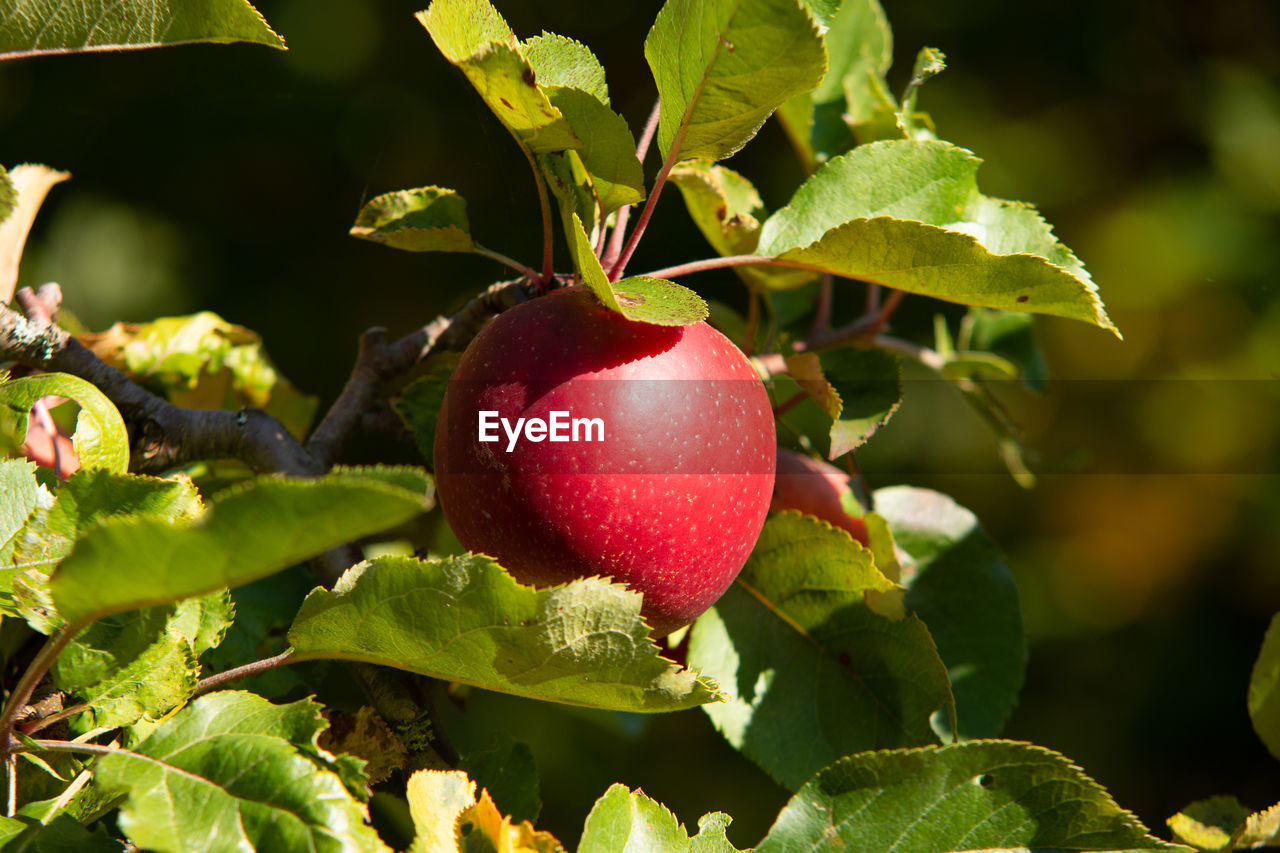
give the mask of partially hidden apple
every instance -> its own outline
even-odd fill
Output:
[[[861,544],[867,545],[869,540],[865,520],[848,514],[843,505],[843,497],[851,492],[850,475],[827,462],[790,450],[782,449],[778,451],[775,490],[770,509],[776,511],[793,510],[816,517],[846,531]]]
[[[589,291],[558,290],[507,310],[481,331],[462,356],[447,387],[434,442],[437,492],[448,523],[466,548],[493,556],[519,581],[542,586],[589,576],[607,576],[643,594],[642,614],[658,637],[694,620],[721,596],[742,568],[762,528],[773,490],[776,442],[772,409],[765,389],[744,354],[709,325],[665,326],[633,322],[603,307]]]

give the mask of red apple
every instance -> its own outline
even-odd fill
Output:
[[[863,519],[849,515],[842,504],[842,497],[851,492],[850,475],[829,463],[790,450],[780,449],[777,456],[777,470],[774,496],[770,508],[775,511],[794,510],[816,517],[846,531],[864,546],[868,544],[867,528]]]
[[[773,488],[776,446],[772,410],[764,388],[745,356],[726,338],[706,324],[672,327],[633,322],[603,307],[589,291],[559,290],[504,312],[477,336],[459,361],[444,398],[434,444],[437,492],[449,525],[466,548],[491,555],[521,582],[547,586],[586,576],[609,576],[643,594],[642,613],[658,637],[692,621],[720,597],[741,569],[763,526]]]

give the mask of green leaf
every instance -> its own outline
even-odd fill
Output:
[[[570,249],[582,279],[606,307],[633,321],[665,325],[688,325],[704,321],[708,315],[706,303],[696,293],[671,281],[644,276],[630,277],[611,283],[603,270],[580,220],[574,216],[574,232],[570,235]]]
[[[693,625],[688,655],[689,665],[718,681],[730,701],[703,708],[728,741],[785,786],[795,789],[820,768],[841,756],[861,750],[936,742],[929,718],[938,709],[952,707],[946,672],[923,622],[903,613],[903,590],[874,569],[871,552],[855,544],[847,533],[810,517],[788,512],[771,517],[737,582],[716,605]]]
[[[674,160],[700,159],[721,160],[733,154],[754,136],[768,116],[789,98],[813,88],[822,79],[826,64],[826,53],[816,23],[796,0],[667,0],[645,41],[645,54],[658,88],[661,104],[657,139],[662,154]]]
[[[475,249],[471,239],[465,200],[453,190],[435,186],[386,193],[376,197],[364,205],[349,233],[355,237],[409,251],[471,252]]]
[[[580,90],[607,107],[610,103],[605,71],[599,61],[588,47],[570,38],[546,32],[524,41],[521,46],[524,54],[535,73],[538,84],[544,87],[559,87]]]
[[[606,216],[617,208],[643,201],[646,197],[643,168],[635,153],[636,143],[627,122],[594,95],[572,88],[554,86],[545,88],[550,101],[566,117],[582,145],[575,150],[547,157],[572,159],[590,177],[592,192]]]
[[[158,853],[186,853],[193,850],[218,851],[265,850],[281,853],[304,851],[387,851],[366,820],[363,806],[352,797],[335,771],[335,758],[315,745],[320,732],[327,726],[317,704],[308,699],[278,707],[251,693],[226,690],[202,696],[162,725],[132,752],[120,750],[99,759],[94,775],[103,791],[126,795],[119,814],[120,827],[135,844]]]
[[[513,821],[535,821],[541,809],[540,786],[532,752],[527,744],[515,741],[508,733],[499,731],[493,736],[494,744],[486,749],[469,752],[462,755],[458,767],[490,794],[499,810],[511,817]]]
[[[294,436],[301,438],[307,433],[319,402],[315,397],[302,394],[277,370],[265,350],[261,337],[250,329],[227,322],[217,314],[205,311],[190,315],[160,318],[144,324],[117,323],[104,332],[79,336],[81,341],[104,361],[178,406],[188,408],[237,410],[247,406],[259,408],[281,421]]]
[[[825,77],[812,92],[792,99],[778,112],[779,117],[810,170],[852,146],[856,141],[867,142],[890,132],[896,135],[895,104],[888,92],[885,76],[892,62],[892,34],[879,0],[844,0],[836,13],[826,19],[827,28],[824,35],[829,61]]]
[[[35,475],[35,464],[23,459],[0,459],[0,557],[6,553],[12,553],[14,537],[23,529],[36,506],[38,494],[38,487]],[[4,564],[4,560],[0,558],[0,565]]]
[[[286,647],[284,634],[305,597],[315,586],[314,578],[305,566],[297,566],[229,591],[235,618],[218,646],[204,653],[201,658],[202,674],[209,675],[239,666],[247,661],[263,659],[282,653]],[[270,698],[281,698],[307,685],[308,667],[278,667],[237,682],[237,686]]]
[[[196,42],[250,42],[285,50],[284,41],[247,0],[209,0],[176,3],[163,0],[139,0],[123,3],[112,0],[92,0],[70,4],[55,0],[14,0],[6,5],[6,14],[0,21],[0,59],[42,54],[146,48]]]
[[[317,588],[305,601],[288,635],[298,660],[333,658],[371,662],[502,692],[590,707],[635,711],[669,711],[713,701],[719,696],[713,684],[662,658],[639,614],[641,596],[601,578],[585,578],[564,586],[536,589],[518,584],[492,559],[477,554],[425,562],[409,557],[383,557],[350,569],[332,591]]]
[[[461,70],[497,117],[525,148],[535,153],[546,153],[578,147],[581,143],[565,118],[550,102],[536,80],[535,72],[520,51],[520,47],[506,22],[487,0],[434,0],[427,10],[416,13],[416,18],[426,29],[445,58]]]
[[[981,161],[970,152],[940,141],[902,140],[864,145],[823,165],[762,228],[759,252],[835,273],[949,301],[1074,318],[1116,331],[1098,299],[1097,289],[1078,259],[1052,235],[1052,230],[1032,207],[980,195],[975,175]]]
[[[1213,851],[1239,849],[1233,842],[1236,832],[1243,827],[1250,817],[1250,811],[1234,796],[1216,796],[1207,799],[1194,802],[1166,821],[1176,841],[1187,844],[1199,850]]]
[[[881,427],[886,423],[897,409],[902,399],[901,369],[897,356],[884,350],[844,348],[821,353],[820,358],[823,373],[838,396],[840,407],[832,416],[828,457],[833,460],[862,445]]]
[[[121,842],[109,836],[103,827],[98,826],[92,833],[71,816],[61,814],[53,817],[46,824],[34,818],[21,815],[14,817],[0,816],[0,851],[7,853],[121,853]]]
[[[1004,359],[1016,366],[1019,376],[1028,387],[1037,392],[1044,392],[1048,378],[1048,370],[1044,355],[1036,339],[1034,318],[1027,313],[994,310],[982,308],[970,308],[968,315],[970,324],[969,337],[970,355],[975,351],[986,352]]]
[[[12,590],[17,612],[37,631],[50,633],[62,624],[49,598],[48,581],[54,566],[70,553],[75,543],[87,529],[108,518],[143,514],[160,516],[173,520],[193,517],[201,511],[200,495],[187,478],[165,479],[81,468],[59,488],[52,507],[36,510],[15,545],[14,563],[28,567],[14,578]]]
[[[1107,792],[1065,757],[1043,747],[1007,741],[976,741],[951,746],[869,753],[843,758],[820,772],[791,799],[756,852],[862,850],[901,850],[913,853],[953,853],[994,850],[1126,852],[1144,850],[1181,851],[1186,849],[1152,837],[1134,816],[1117,805]]]
[[[928,80],[942,72],[946,66],[944,53],[936,48],[926,47],[919,51],[913,70],[912,76],[903,94],[901,109],[898,116],[898,124],[907,138],[915,138],[917,134],[914,124],[916,117],[915,109],[920,87]]]
[[[929,490],[903,486],[880,489],[873,495],[876,512],[887,520],[895,542],[915,563],[904,571],[907,608],[927,624],[948,671],[957,711],[959,735],[965,739],[997,736],[1015,705],[1024,680],[1028,654],[1017,588],[1009,569],[973,514],[944,495]],[[935,718],[935,731],[948,731],[947,721]]]
[[[233,619],[233,610],[226,590],[129,614],[118,614],[102,619],[80,633],[56,661],[51,674],[58,689],[74,692],[91,708],[76,720],[76,731],[86,731],[99,727],[113,728],[132,725],[141,720],[154,723],[187,701],[193,694],[200,672],[197,662],[199,655],[218,644]]]
[[[717,812],[704,815],[699,821],[699,834],[692,839],[671,811],[639,790],[632,791],[622,784],[614,784],[594,805],[586,820],[577,853],[630,853],[634,851],[662,851],[666,853],[737,853],[725,837],[725,831],[731,820],[727,815]]]
[[[199,667],[189,643],[175,632],[165,631],[153,642],[134,654],[125,664],[104,674],[101,680],[87,684],[69,684],[55,673],[55,683],[72,692],[89,707],[76,721],[75,731],[82,732],[101,727],[114,728],[129,726],[141,721],[154,723],[185,702],[193,695],[199,676]],[[81,637],[80,642],[87,645],[93,639]]]
[[[1280,758],[1280,613],[1272,619],[1267,630],[1257,659],[1253,668],[1248,690],[1247,705],[1254,729],[1273,756]]]
[[[271,574],[335,545],[391,527],[425,510],[429,483],[424,477],[413,491],[350,468],[311,480],[266,477],[230,488],[212,497],[206,512],[194,520],[173,521],[153,516],[111,519],[89,531],[53,575],[49,586],[60,614],[73,623],[123,611],[169,602],[248,582]]]
[[[827,30],[824,34],[829,60],[827,71],[822,81],[812,92],[814,104],[844,103],[848,89],[860,87],[868,77],[883,78],[892,64],[893,52],[892,33],[882,7],[878,0],[843,0],[837,12],[829,18]],[[847,106],[855,111],[859,105],[856,98]]]
[[[392,402],[392,406],[414,437],[416,445],[428,468],[434,470],[433,453],[435,432],[440,410],[448,385],[448,381],[460,357],[460,353],[448,352],[431,357],[426,363],[423,373],[402,390]]]
[[[710,161],[698,160],[681,164],[671,171],[669,178],[680,189],[689,214],[714,250],[722,256],[754,254],[758,244],[761,222],[767,215],[763,202],[752,183],[740,174]],[[783,289],[799,287],[816,276],[812,272],[790,268],[751,265],[733,268],[746,283],[770,289]]]
[[[883,350],[846,348],[820,353],[803,353],[786,358],[789,374],[773,377],[771,394],[776,406],[783,405],[802,389],[813,399],[787,409],[778,420],[783,431],[799,438],[796,444],[807,452],[813,450],[833,460],[865,443],[896,411],[902,396],[899,361],[893,354]]]
[[[128,435],[121,416],[109,399],[91,383],[73,375],[61,373],[46,373],[27,377],[0,384],[0,433],[20,443],[25,439],[31,407],[44,396],[58,396],[71,398],[81,407],[72,441],[81,467],[123,472],[128,469],[129,453]]]
[[[1014,380],[1018,377],[1019,371],[1016,365],[1006,359],[991,353],[971,351],[963,354],[956,354],[947,359],[941,368],[941,375],[951,380],[976,379]]]

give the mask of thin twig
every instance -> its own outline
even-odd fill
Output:
[[[15,741],[9,746],[12,753],[35,751],[33,750],[61,752],[84,753],[98,755],[108,755],[119,752],[128,752],[117,747],[88,743],[80,743],[57,740],[33,739],[30,744]]]
[[[536,279],[538,275],[537,271],[505,255],[472,241],[472,249],[475,253],[489,258],[507,266],[529,279]]]
[[[50,715],[32,720],[28,722],[18,724],[17,729],[24,734],[29,735],[39,732],[50,726],[68,718],[87,711],[90,707],[88,703],[82,703],[68,707]]]
[[[257,661],[227,670],[201,680],[197,683],[193,696],[197,696],[208,691],[219,687],[227,683],[273,669],[290,663],[295,653],[294,649],[290,648],[284,652],[273,657]]]
[[[873,338],[873,344],[878,347],[901,353],[915,359],[931,369],[941,372],[946,364],[946,360],[934,350],[899,338],[885,335],[878,335]]]
[[[86,626],[81,622],[64,626],[48,638],[29,665],[18,683],[10,694],[0,714],[0,754],[7,754],[19,709],[23,708],[59,654],[79,631]]]
[[[743,266],[770,265],[817,271],[822,271],[818,266],[801,262],[781,260],[767,256],[753,255],[733,255],[699,260],[685,263],[648,272],[643,274],[650,277],[671,279],[694,273],[719,269]]]

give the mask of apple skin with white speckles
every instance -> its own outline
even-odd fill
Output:
[[[739,573],[760,533],[773,491],[776,445],[773,415],[766,391],[746,357],[729,340],[705,323],[674,327],[632,322],[605,308],[586,290],[559,290],[505,311],[478,335],[461,358],[446,391],[434,441],[437,493],[449,524],[465,548],[494,556],[518,581],[543,586],[589,576],[608,576],[644,594],[642,613],[658,637],[692,621],[719,598]],[[550,420],[553,410],[603,421],[603,441],[587,441],[585,428],[575,441],[530,440],[524,432],[512,448],[505,428],[497,427],[498,441],[479,441],[481,411],[495,412],[513,426],[518,418]]]

